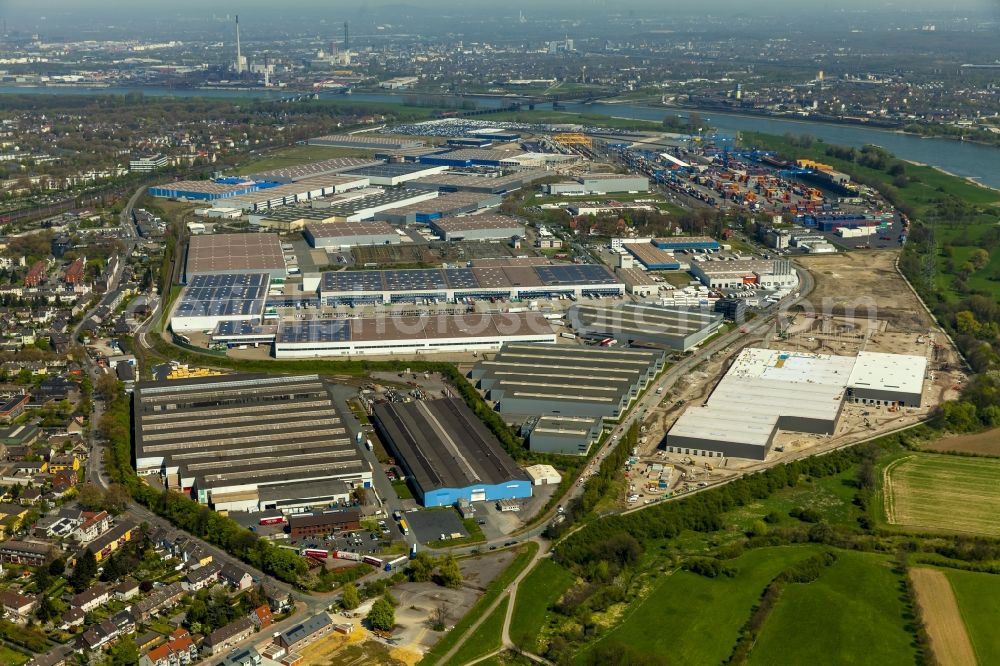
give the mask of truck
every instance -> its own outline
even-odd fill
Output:
[[[369,451],[373,451],[374,447],[372,442],[370,438],[366,438],[366,447]]]
[[[408,535],[409,531],[409,527],[404,517],[399,520],[399,526],[401,531],[403,535]]]
[[[410,548],[409,559],[415,559],[417,554],[417,543],[413,543]]]
[[[324,549],[312,548],[305,548],[302,553],[304,556],[309,557],[320,560],[326,560],[329,556],[329,551]]]
[[[405,555],[396,558],[390,561],[384,563],[384,571],[388,572],[397,569],[401,565],[410,559]]]
[[[569,332],[561,332],[559,336],[568,339],[575,339],[578,337],[574,334]]]
[[[361,444],[364,436],[362,431],[359,431],[356,435],[356,442],[357,444]]]
[[[258,525],[267,525],[282,524],[286,522],[285,516],[276,516],[274,517],[261,518]]]
[[[380,569],[384,566],[384,561],[378,558],[371,556],[366,555],[362,558],[362,562],[370,565]]]

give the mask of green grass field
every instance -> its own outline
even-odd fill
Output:
[[[21,666],[29,661],[30,657],[22,653],[12,649],[4,645],[0,645],[0,664],[7,666]]]
[[[869,664],[881,666],[916,663],[916,653],[912,643],[913,637],[906,629],[908,611],[900,600],[902,579],[893,569],[890,557],[837,550],[838,560],[825,571],[818,580],[807,584],[789,584],[766,622],[750,655],[749,664]]]
[[[512,641],[530,651],[538,651],[538,640],[544,625],[547,608],[554,604],[565,591],[571,587],[575,579],[573,574],[550,559],[543,559],[526,577],[519,586],[511,621],[510,636]]]
[[[458,666],[465,663],[499,649],[501,645],[503,623],[509,602],[509,597],[505,597],[473,634],[469,635],[465,642],[448,663]]]
[[[727,523],[735,525],[739,530],[747,530],[753,522],[773,512],[780,514],[782,524],[797,524],[798,520],[788,517],[788,512],[797,507],[815,509],[830,525],[856,526],[859,509],[852,503],[856,489],[853,482],[855,475],[853,469],[839,475],[806,481],[802,479],[796,487],[779,490],[770,497],[763,500],[755,501],[728,513],[725,516]]]
[[[1000,620],[1000,575],[969,572],[948,569],[944,571],[950,582],[977,659],[980,664],[993,664],[1000,663],[1000,631],[997,631],[997,625]]]
[[[1000,507],[1000,495],[996,491],[1000,478],[1000,460],[931,454],[911,454],[892,463],[886,468],[886,482],[884,487],[886,520],[891,524],[920,529],[949,531],[995,537],[1000,536],[1000,523],[996,520]]]
[[[590,648],[606,641],[628,645],[648,655],[668,655],[672,664],[722,664],[730,655],[743,625],[769,582],[791,563],[801,560],[818,551],[808,545],[753,550],[730,562],[739,569],[737,576],[711,579],[683,570],[662,576],[649,596],[640,604],[631,606],[623,622]],[[576,663],[586,663],[586,651],[577,654]]]

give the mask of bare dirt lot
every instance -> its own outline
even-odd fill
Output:
[[[946,452],[961,452],[1000,456],[1000,428],[975,434],[947,437],[936,441],[923,447],[924,450]]]
[[[975,654],[950,584],[947,578],[941,571],[927,568],[913,568],[908,572],[915,589],[917,598],[929,636],[932,650],[938,662],[946,666],[974,666],[976,662]]]
[[[869,310],[874,309],[873,316],[888,322],[890,330],[917,333],[933,327],[933,320],[896,271],[894,265],[898,251],[869,252],[858,252],[802,257],[798,261],[813,274],[816,285],[808,299],[814,312],[836,315],[855,313],[857,317],[867,318]]]

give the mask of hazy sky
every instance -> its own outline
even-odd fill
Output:
[[[164,2],[153,0],[0,0],[0,13],[10,20],[15,18],[49,16],[54,19],[63,12],[84,13],[109,19],[120,13],[171,14],[182,13],[201,14],[279,10],[286,14],[297,9],[311,13],[352,13],[364,8],[379,9],[395,6],[430,9],[434,8],[469,11],[476,10],[494,13],[519,9],[546,12],[563,9],[584,12],[596,10],[621,12],[631,10],[644,13],[669,13],[673,11],[713,11],[730,10],[749,11],[752,6],[755,11],[783,10],[810,11],[812,3],[807,0],[757,0],[751,4],[744,0],[544,0],[498,3],[494,0],[357,0],[342,3],[323,0],[173,0]],[[942,11],[996,11],[1000,5],[1000,0],[839,0],[834,4],[817,3],[813,6],[904,12],[916,9],[932,9]]]
[[[293,30],[298,21],[307,29],[319,20],[335,22],[345,20],[383,24],[404,23],[407,17],[419,17],[433,24],[436,14],[467,18],[515,16],[520,9],[530,19],[597,19],[610,15],[640,18],[652,18],[699,14],[755,16],[793,16],[800,22],[815,13],[818,26],[823,23],[819,16],[850,15],[856,18],[861,11],[879,14],[891,21],[907,22],[908,15],[932,13],[941,24],[950,14],[957,18],[1000,19],[1000,0],[839,0],[829,3],[806,0],[589,0],[378,0],[127,0],[0,0],[0,17],[10,29],[37,32],[54,39],[71,39],[74,28],[93,38],[104,28],[111,26],[137,32],[145,26],[157,34],[171,33],[175,26],[181,36],[201,20],[207,28],[213,17],[219,20],[236,13],[242,16],[248,35],[259,29],[267,30],[268,22]],[[447,24],[441,24],[442,32],[448,29]]]

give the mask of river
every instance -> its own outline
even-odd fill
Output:
[[[727,135],[739,132],[757,132],[780,135],[787,133],[812,135],[828,143],[860,147],[867,144],[879,145],[902,159],[929,165],[959,176],[970,178],[990,187],[1000,188],[1000,148],[942,138],[924,138],[887,130],[850,125],[824,123],[812,121],[751,116],[700,111],[704,121]],[[95,89],[66,87],[55,88],[37,87],[0,86],[0,94],[51,94],[74,95],[124,94],[138,92],[151,97],[188,97],[278,99],[297,94],[293,91],[252,89],[247,90],[138,88],[99,88]],[[633,119],[660,120],[667,114],[687,115],[685,111],[636,105],[598,102],[593,104],[565,103],[566,111]],[[402,103],[404,98],[398,95],[375,93],[356,93],[343,100],[363,102]],[[493,97],[468,97],[482,107],[497,107],[503,100]],[[335,99],[341,95],[329,95]]]

